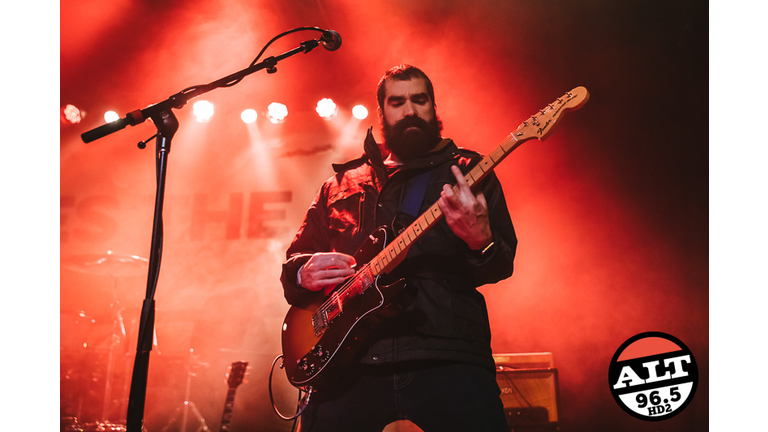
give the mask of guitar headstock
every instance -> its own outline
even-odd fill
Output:
[[[589,93],[585,87],[580,86],[573,89],[539,111],[521,124],[513,134],[517,142],[535,138],[544,141],[553,130],[562,114],[568,111],[578,110],[585,105],[589,98]]]
[[[247,367],[248,367],[248,362],[239,361],[231,364],[230,369],[227,375],[228,377],[227,383],[230,388],[234,388],[240,385],[243,381]]]

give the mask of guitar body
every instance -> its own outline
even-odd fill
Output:
[[[323,312],[322,308],[327,299],[320,300],[305,307],[291,307],[286,316],[282,328],[283,363],[290,383],[299,388],[303,388],[320,385],[333,377],[338,369],[348,364],[358,352],[359,345],[382,318],[395,314],[404,303],[399,300],[407,285],[402,278],[388,285],[383,285],[381,275],[361,293],[345,300],[342,307],[329,319],[328,326],[321,332],[317,331],[315,323],[317,316]],[[365,262],[381,250],[390,236],[388,230],[383,227],[376,230],[354,255],[357,262]]]

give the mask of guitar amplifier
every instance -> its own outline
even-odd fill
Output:
[[[559,431],[559,396],[557,376],[557,370],[553,366],[552,353],[533,353],[529,354],[502,354],[494,355],[497,368],[496,378],[501,391],[501,396],[508,425],[511,432],[552,432]]]

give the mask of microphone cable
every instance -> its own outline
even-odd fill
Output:
[[[325,30],[318,27],[298,27],[279,34],[271,39],[261,50],[254,60],[250,63],[249,68],[256,65],[261,57],[271,44],[272,44],[279,39],[293,33],[301,31],[317,31],[321,33],[325,33]],[[241,76],[220,86],[221,87],[230,87],[240,83],[245,76]],[[205,85],[197,85],[186,88],[178,94],[185,95],[194,91],[201,87],[205,87]]]

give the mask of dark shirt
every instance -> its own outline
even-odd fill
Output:
[[[405,260],[389,275],[392,280],[403,277],[416,293],[414,300],[404,311],[380,323],[370,338],[359,362],[365,364],[384,364],[396,362],[429,360],[473,363],[492,369],[491,335],[485,299],[476,288],[508,278],[512,273],[517,240],[500,183],[492,172],[480,185],[488,203],[493,245],[484,255],[472,250],[452,232],[443,218],[412,245]],[[313,253],[334,251],[353,255],[371,232],[381,225],[390,224],[399,208],[407,182],[424,171],[431,171],[420,211],[423,212],[438,200],[444,184],[457,182],[449,167],[457,164],[464,174],[482,158],[478,153],[459,148],[448,139],[440,149],[409,161],[387,175],[374,157],[364,157],[336,167],[337,173],[322,185],[287,252],[281,279],[286,300],[293,306],[306,305],[324,294],[306,290],[296,284],[297,272]],[[369,133],[366,149],[370,150],[372,137]]]

